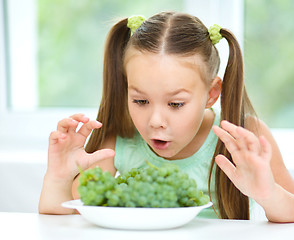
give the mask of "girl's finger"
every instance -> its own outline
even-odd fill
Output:
[[[243,136],[241,136],[238,130],[238,129],[242,127],[240,127],[233,124],[225,120],[221,122],[221,127],[226,131],[236,140],[236,144],[237,144],[239,149],[246,149],[247,151],[247,145],[243,138]]]
[[[83,123],[84,124],[88,122],[89,120],[90,119],[83,114],[81,113],[77,113],[79,114],[75,114],[69,117],[72,119],[72,120],[78,122],[78,123],[75,127],[75,124],[73,127],[69,128],[69,132],[73,133],[77,131],[78,125],[79,123]]]
[[[96,121],[90,121],[88,122],[81,127],[78,132],[79,133],[85,137],[86,138],[87,138],[93,129],[99,128],[103,125],[100,122]]]
[[[84,115],[85,114],[80,113],[79,114],[75,114],[71,116],[68,118],[63,119],[58,123],[57,130],[62,132],[65,133],[71,132],[75,132],[78,126],[79,122],[86,123],[89,121],[89,118]]]
[[[230,133],[236,140],[236,144],[238,145],[239,149],[247,150],[255,152],[260,153],[260,145],[257,137],[251,132],[240,126],[237,126],[227,121],[222,121],[221,125],[223,129],[224,129]]]
[[[261,152],[261,156],[262,158],[267,160],[270,161],[272,153],[272,148],[270,144],[267,139],[263,136],[260,136],[259,139],[259,141],[261,145],[262,150]]]
[[[238,128],[241,128],[225,120],[221,122],[221,127],[226,131],[235,139],[235,143],[238,147],[238,150],[244,149],[247,150],[247,146],[246,142],[242,138],[238,132]]]
[[[236,138],[239,144],[240,147],[240,149],[242,144],[242,148],[247,149],[252,152],[255,152],[259,154],[261,150],[259,141],[256,135],[255,135],[251,132],[241,127],[238,127],[236,130],[238,137]]]
[[[235,183],[234,182],[236,178],[235,172],[236,168],[232,163],[232,162],[228,160],[225,156],[221,155],[217,155],[215,159],[215,161],[217,164],[228,177],[233,183]]]
[[[66,118],[59,121],[59,122],[57,126],[57,130],[63,133],[67,133],[71,131],[75,131],[75,130],[77,127],[79,123],[79,122],[71,118]]]
[[[89,121],[90,119],[87,117],[82,113],[77,113],[79,114],[75,114],[69,117],[79,122],[85,123]]]
[[[65,139],[66,138],[66,134],[63,133],[59,131],[55,131],[51,132],[51,133],[49,137],[49,144],[52,145],[56,144],[57,143],[62,139]]]
[[[239,150],[239,148],[236,143],[236,140],[232,137],[230,133],[229,133],[223,129],[217,126],[213,126],[213,128],[212,128],[214,132],[220,139],[225,145],[229,152],[232,154],[237,151]]]
[[[237,126],[225,120],[221,121],[221,128],[228,132],[233,138],[239,137],[238,136],[238,134],[236,130],[237,130]]]
[[[115,156],[115,151],[111,149],[102,149],[100,150],[99,150],[91,154],[90,153],[91,157],[89,160],[88,165],[88,166],[85,167],[87,168],[96,163],[102,160],[112,158]]]

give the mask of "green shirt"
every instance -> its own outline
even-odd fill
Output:
[[[133,168],[141,168],[147,166],[145,161],[147,160],[154,165],[159,166],[166,162],[170,162],[170,161],[156,155],[150,148],[137,131],[133,138],[125,138],[117,137],[115,151],[116,152],[114,165],[121,175]],[[208,180],[210,165],[214,154],[217,141],[217,137],[211,129],[204,143],[197,152],[188,158],[177,160],[172,160],[172,163],[178,165],[181,170],[185,172],[196,181],[198,189],[202,190],[204,194],[208,194]],[[198,216],[210,218],[217,218],[217,217],[212,208],[202,210]],[[215,116],[213,125],[220,125],[220,114],[218,109],[213,109]],[[214,195],[214,173],[213,175],[211,193],[213,203],[216,203]]]

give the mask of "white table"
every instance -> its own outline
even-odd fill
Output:
[[[83,239],[88,240],[109,239],[130,240],[134,239],[139,240],[163,240],[167,239],[170,240],[177,239],[175,240],[215,239],[219,240],[224,239],[244,239],[248,240],[255,239],[264,239],[268,240],[273,239],[277,240],[294,239],[294,223],[282,224],[276,224],[265,221],[250,221],[228,220],[206,219],[196,218],[189,223],[179,228],[167,230],[147,231],[139,231],[119,230],[102,228],[89,223],[80,215],[65,215],[61,216],[53,215],[40,215],[36,213],[12,213],[0,212],[0,239],[52,239],[56,240],[63,239]]]

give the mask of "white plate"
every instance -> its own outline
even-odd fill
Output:
[[[183,225],[187,223],[193,219],[202,209],[212,206],[211,202],[203,206],[191,207],[167,208],[139,208],[117,207],[90,206],[86,206],[79,200],[73,200],[62,203],[62,206],[67,208],[76,209],[84,218],[90,222],[102,227],[120,229],[146,230],[165,229],[178,227]]]

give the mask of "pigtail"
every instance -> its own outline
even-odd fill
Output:
[[[226,120],[237,125],[245,127],[245,116],[249,113],[255,115],[254,110],[247,95],[244,83],[243,61],[241,49],[236,39],[232,33],[225,29],[221,29],[220,32],[223,37],[227,40],[229,47],[229,57],[223,80],[221,96],[221,120]],[[218,205],[220,217],[226,219],[249,219],[249,199],[239,191],[220,168],[216,164],[215,183],[216,196],[218,200]],[[232,161],[231,155],[230,154],[222,141],[218,140],[210,171],[209,188],[210,190],[210,184],[211,176],[215,161],[214,160],[218,154],[222,154]]]
[[[119,135],[123,137],[130,137],[134,132],[134,128],[128,112],[127,97],[127,83],[123,68],[123,58],[125,49],[131,34],[130,30],[127,26],[128,19],[126,17],[111,28],[106,41],[104,57],[103,76],[103,92],[99,110],[97,116],[97,120],[103,124],[102,128],[93,130],[93,131],[86,146],[86,152],[91,153],[101,148],[107,136],[114,136]]]

